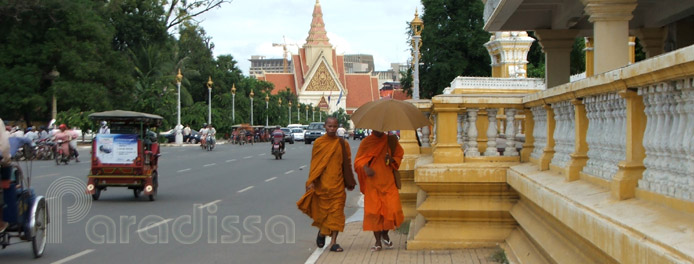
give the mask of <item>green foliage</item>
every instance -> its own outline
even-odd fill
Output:
[[[456,76],[489,76],[491,71],[489,54],[483,45],[489,40],[490,34],[482,29],[484,22],[482,17],[484,6],[481,0],[423,0],[422,3],[424,8],[422,18],[424,25],[422,36],[423,43],[420,49],[422,56],[421,61],[425,65],[421,66],[420,76],[421,82],[420,93],[421,98],[429,98],[442,92]]]
[[[90,129],[94,132],[98,126],[88,119],[88,115],[94,112],[91,111],[84,112],[77,108],[72,108],[68,110],[58,113],[56,119],[56,124],[66,124],[69,128],[75,127],[79,127],[84,134]]]
[[[492,261],[502,264],[509,264],[509,260],[508,260],[504,250],[500,249],[496,251],[495,251],[491,257]]]
[[[413,69],[414,68],[410,67],[406,71],[402,71],[399,73],[401,77],[400,80],[401,86],[404,92],[406,92],[408,96],[412,96],[413,90]]]
[[[338,124],[343,126],[346,129],[350,129],[349,122],[350,118],[346,113],[344,109],[341,108],[337,111],[333,112],[330,116],[337,118],[338,122]]]

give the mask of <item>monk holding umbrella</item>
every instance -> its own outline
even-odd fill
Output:
[[[365,104],[354,112],[351,118],[357,128],[373,129],[373,133],[362,141],[358,150],[354,164],[355,170],[358,175],[360,190],[364,195],[364,208],[363,231],[373,231],[376,242],[371,251],[379,251],[385,246],[391,248],[393,244],[387,232],[400,226],[404,218],[398,190],[400,186],[399,172],[397,172],[404,154],[396,136],[388,136],[383,131],[400,130],[413,130],[430,124],[427,118],[415,107],[411,103],[390,99],[385,99]]]

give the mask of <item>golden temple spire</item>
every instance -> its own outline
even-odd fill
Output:
[[[316,5],[315,3],[313,14],[313,18],[311,23],[311,27],[309,31],[309,34],[306,40],[306,45],[330,45],[329,40],[327,36],[327,32],[325,28],[325,24],[323,20],[322,9],[319,0],[316,0]]]

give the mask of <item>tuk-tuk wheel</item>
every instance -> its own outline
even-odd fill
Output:
[[[148,195],[148,197],[150,201],[154,201],[157,192],[158,186],[158,175],[157,171],[154,171],[152,174],[152,180],[153,194]]]
[[[31,240],[33,252],[35,258],[39,258],[43,255],[45,248],[47,240],[47,234],[46,230],[49,222],[45,199],[43,197],[39,197],[38,201],[32,206],[36,207],[32,210],[34,221],[34,230],[32,230],[32,236]]]
[[[135,188],[134,190],[133,188],[133,193],[135,198],[139,198],[142,191],[143,190],[139,189]]]
[[[100,197],[101,192],[101,188],[96,187],[95,189],[95,193],[93,194],[92,195],[93,200],[97,201]]]

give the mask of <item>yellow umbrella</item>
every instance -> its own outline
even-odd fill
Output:
[[[405,130],[414,130],[418,128],[431,125],[429,121],[423,113],[411,103],[403,101],[388,98],[367,103],[358,108],[350,118],[354,122],[355,128],[359,128],[370,129],[378,131]]]

